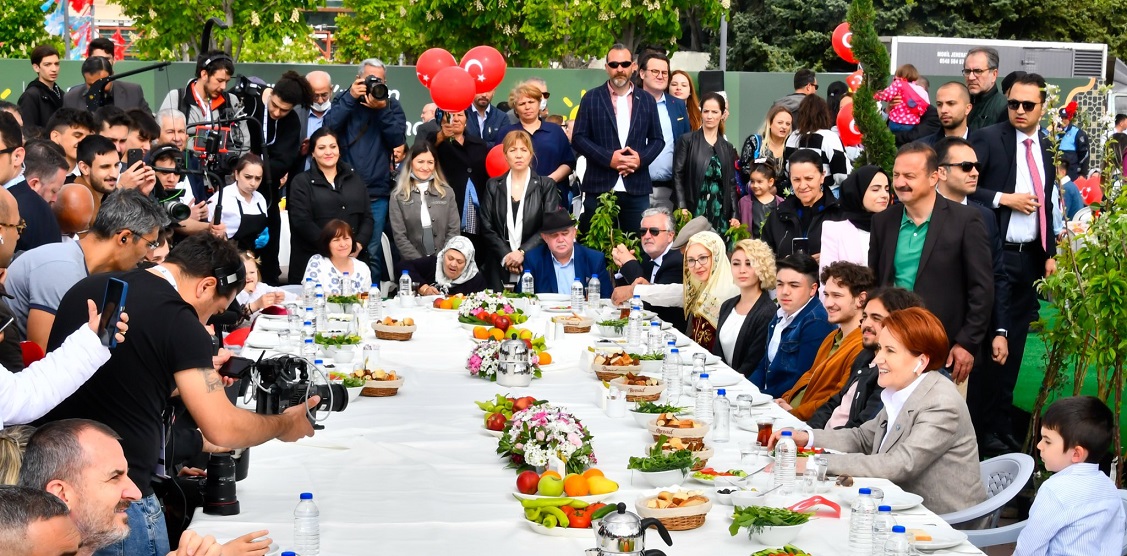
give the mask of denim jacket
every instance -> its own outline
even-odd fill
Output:
[[[828,322],[828,314],[816,296],[801,310],[797,316],[783,332],[775,358],[771,360],[765,355],[748,379],[763,392],[777,398],[790,389],[804,373],[812,367],[819,348],[826,336],[834,331],[836,326]],[[781,319],[777,314],[768,327],[767,342],[774,335],[775,328]]]

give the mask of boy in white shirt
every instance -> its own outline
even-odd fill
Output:
[[[1046,411],[1042,419],[1041,439],[1037,447],[1047,470],[1054,473],[1039,489],[1029,513],[1029,518],[1017,541],[1015,556],[1048,555],[1056,556],[1081,555],[1119,555],[1124,538],[1125,516],[1123,502],[1115,485],[1097,464],[1107,456],[1111,442],[1114,416],[1110,409],[1096,397],[1084,396],[1064,398],[1056,401]]]

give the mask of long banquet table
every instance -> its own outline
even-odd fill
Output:
[[[412,554],[494,554],[498,552],[574,556],[595,545],[593,536],[581,538],[544,537],[524,525],[521,506],[513,498],[516,474],[496,454],[497,441],[483,429],[483,413],[472,402],[490,399],[496,394],[530,395],[568,408],[591,430],[599,468],[621,488],[605,502],[625,502],[632,512],[635,500],[648,488],[625,467],[629,456],[640,456],[653,438],[630,417],[610,418],[595,403],[600,384],[589,370],[579,368],[582,353],[598,338],[595,334],[569,334],[548,342],[554,361],[529,388],[507,388],[470,376],[463,366],[473,343],[452,312],[420,307],[405,309],[389,299],[387,313],[398,318],[411,316],[419,325],[411,341],[380,341],[382,368],[403,371],[407,380],[396,397],[356,399],[344,412],[333,414],[315,436],[292,444],[272,441],[250,450],[250,476],[236,485],[242,513],[224,518],[197,512],[191,528],[225,541],[254,530],[269,529],[278,551],[293,549],[293,512],[300,492],[312,492],[320,511],[321,555]],[[766,547],[749,540],[744,530],[734,537],[727,533],[732,507],[714,503],[702,528],[672,533],[673,545],[667,547],[652,529],[646,536],[646,548],[659,548],[669,555],[748,554]],[[849,507],[843,502],[843,519],[815,518],[792,544],[818,556],[846,553]],[[740,468],[739,442],[754,439],[754,434],[733,424],[730,443],[707,442],[717,451],[708,465],[718,469]],[[950,530],[941,519],[921,506],[895,516],[905,526]],[[966,541],[957,547],[934,554],[983,554]],[[549,315],[533,317],[524,327],[543,334]],[[798,422],[772,403],[769,408],[783,427]],[[747,381],[727,389],[730,397],[757,390]],[[688,479],[684,486],[714,496],[713,489]],[[808,496],[793,494],[770,505],[788,505]],[[864,484],[896,488],[882,478]],[[681,352],[702,351],[692,343]],[[377,342],[368,329],[365,342]],[[248,347],[243,355],[257,357]],[[724,366],[718,373],[734,373]]]

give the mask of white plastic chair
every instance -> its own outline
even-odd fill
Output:
[[[982,482],[986,488],[987,500],[969,508],[939,516],[949,524],[954,525],[970,522],[987,516],[986,530],[997,529],[998,517],[1003,506],[1015,497],[1027,484],[1035,468],[1035,463],[1031,456],[1021,453],[1013,453],[999,456],[981,462],[980,467]],[[1021,531],[1018,527],[1013,538]]]

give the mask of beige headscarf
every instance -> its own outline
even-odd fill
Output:
[[[686,246],[686,250],[694,244],[699,244],[712,254],[712,270],[706,282],[702,283],[692,274],[686,261],[683,272],[685,293],[684,309],[686,318],[694,316],[705,319],[715,328],[718,322],[720,310],[723,302],[739,294],[739,290],[735,285],[723,239],[713,231],[704,231],[691,236]]]

